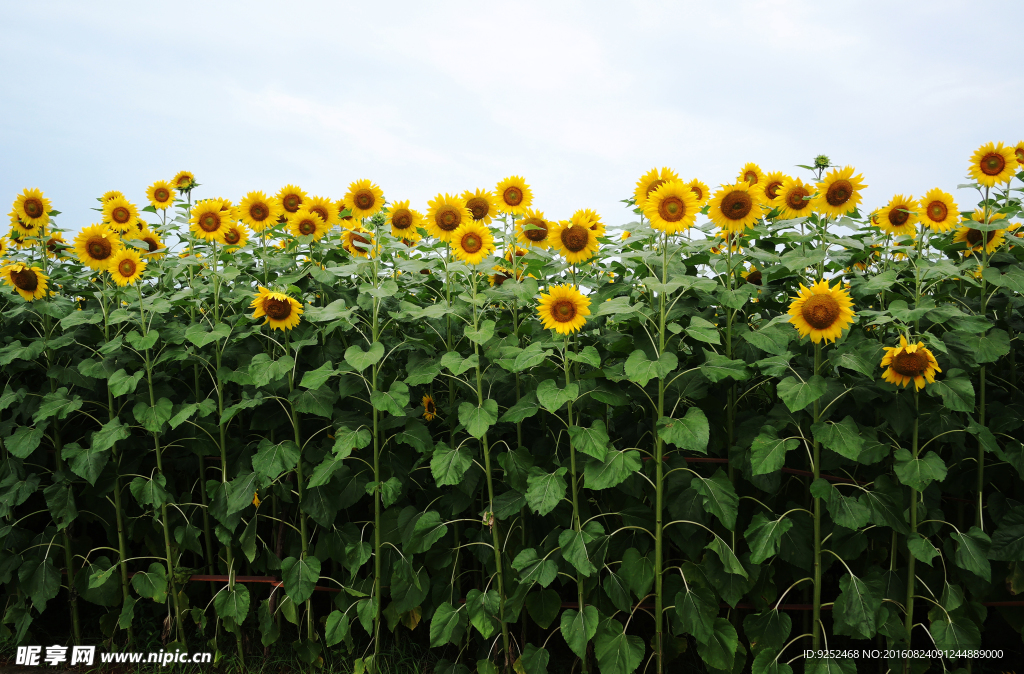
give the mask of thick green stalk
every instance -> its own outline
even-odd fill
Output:
[[[812,650],[819,650],[821,635],[821,623],[820,619],[821,603],[821,499],[816,496],[813,500],[813,510],[814,522],[813,526],[814,548],[814,579],[812,609]],[[815,439],[813,443],[813,454],[812,465],[813,479],[817,480],[820,476],[820,443]],[[817,375],[821,366],[822,344],[819,342],[814,345],[814,374]],[[813,410],[814,423],[818,423],[820,415],[820,402],[815,399]]]
[[[381,555],[381,524],[382,506],[380,458],[381,448],[379,434],[379,411],[374,406],[372,410],[373,434],[373,462],[374,480],[378,487],[374,491],[374,583],[371,601],[376,601],[376,609],[374,613],[374,630],[373,634],[374,648],[372,672],[380,671],[379,663],[380,647],[382,588],[383,577]],[[372,307],[372,343],[379,341],[379,299],[374,295]],[[371,382],[372,394],[378,390],[379,362],[372,364],[372,378]],[[375,252],[373,270],[373,284],[375,288],[379,285],[379,274],[377,264],[379,257],[379,251]],[[379,237],[375,237],[375,241],[379,242]]]
[[[905,627],[908,637],[907,649],[911,648],[912,636],[916,573],[915,568],[916,559],[910,552],[908,546],[908,561]],[[919,445],[918,393],[915,386],[914,396],[915,414],[912,438],[912,451],[914,460],[918,460]],[[917,510],[919,494],[915,488],[911,487],[910,516],[910,536],[913,537],[917,532],[918,523]],[[909,674],[910,670],[910,657],[904,660],[904,673]]]
[[[291,403],[291,415],[295,444],[299,450],[299,458],[296,465],[297,495],[296,509],[299,517],[301,548],[302,559],[305,560],[308,555],[308,546],[309,540],[306,517],[302,507],[304,495],[304,480],[302,454],[302,442],[300,424],[300,414]],[[306,600],[307,632],[307,638],[312,640],[315,632],[315,626],[311,598]],[[289,389],[290,395],[294,390],[294,369],[289,374]]]
[[[978,438],[977,495],[976,526],[984,531],[983,509],[984,505],[984,475],[985,453],[980,434]],[[985,427],[986,411],[986,387],[987,369],[984,363],[980,369],[979,421],[980,427]],[[982,255],[983,259],[982,268],[983,272],[988,268],[988,243],[989,231],[981,232]],[[983,273],[981,280],[981,313],[983,317],[987,315],[987,283]],[[990,225],[989,189],[987,186],[985,191],[984,222],[986,226]],[[982,337],[986,334],[987,330],[982,332]]]
[[[657,423],[664,416],[665,398],[665,381],[663,377],[658,377],[658,405],[655,423],[655,451],[654,455],[656,475],[655,480],[655,603],[655,651],[657,666],[657,674],[664,674],[663,616],[664,608],[663,583],[664,545],[663,521],[664,499],[664,444],[657,430]],[[662,290],[659,294],[659,334],[658,357],[660,358],[666,347],[665,327],[666,319],[666,294]],[[667,284],[667,257],[668,237],[666,233],[662,238],[663,255],[662,264],[662,285]]]
[[[569,439],[571,468],[572,528],[579,534],[581,529],[578,500],[578,482],[575,447],[570,434]],[[578,609],[581,614],[585,611],[584,579],[582,575],[577,569],[576,579],[577,587]],[[563,353],[563,359],[566,388],[571,384],[571,376],[569,364],[569,337],[566,335]],[[573,424],[573,404],[570,400],[567,404],[567,420],[570,428]],[[582,660],[582,674],[589,674],[586,652],[585,650]],[[656,569],[661,566],[656,560]]]

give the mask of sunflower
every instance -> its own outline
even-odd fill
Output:
[[[243,224],[236,222],[232,222],[225,227],[223,233],[223,243],[229,247],[227,251],[232,252],[239,250],[247,244],[249,237],[249,231]]]
[[[653,168],[641,176],[636,185],[634,192],[634,200],[637,207],[643,209],[649,195],[663,184],[671,181],[680,180],[675,171],[666,167],[659,169]]]
[[[601,216],[595,210],[588,208],[577,210],[570,219],[570,222],[577,224],[582,224],[584,220],[589,222],[589,228],[595,232],[597,237],[605,235],[605,226],[601,221]]]
[[[115,198],[126,196],[121,192],[117,190],[111,190],[104,193],[100,199],[101,202],[106,202]]]
[[[350,184],[348,193],[344,196],[345,207],[350,211],[352,216],[359,219],[372,217],[384,207],[383,192],[381,188],[367,179],[361,179]]]
[[[102,271],[108,268],[110,258],[124,246],[116,233],[108,224],[94,224],[81,230],[76,236],[74,242],[75,253],[81,263],[94,270]]]
[[[696,196],[689,186],[678,180],[672,180],[662,184],[647,196],[643,210],[644,215],[649,219],[652,228],[670,234],[680,233],[692,227],[700,208]]]
[[[620,241],[624,241],[631,237],[631,232],[627,230],[623,231],[620,237]]]
[[[292,236],[296,238],[303,236],[312,236],[314,241],[318,241],[328,232],[330,228],[320,216],[319,214],[312,212],[304,206],[288,216],[288,222],[287,229]]]
[[[751,162],[744,165],[736,179],[736,183],[746,183],[752,185],[757,185],[763,183],[765,175],[761,168],[756,164]]]
[[[992,253],[1003,243],[1005,236],[1003,229],[997,229],[984,231],[966,226],[959,227],[953,239],[952,243],[963,243],[967,245],[967,249],[963,253],[966,257],[976,253],[981,253],[984,247],[985,253]],[[984,210],[975,210],[972,215],[972,220],[979,223],[984,223],[985,217]],[[989,213],[988,219],[990,225],[997,220],[1005,218],[1005,214],[999,213]],[[985,243],[981,244],[984,238]]]
[[[9,252],[10,243],[6,237],[0,236],[0,259]]]
[[[709,251],[714,254],[722,254],[725,249],[727,243],[734,254],[741,250],[740,233],[735,233],[723,230],[719,230],[712,241],[714,242]],[[723,239],[722,243],[717,242],[718,237]]]
[[[11,226],[11,236],[18,248],[24,248],[32,243],[27,239],[30,237],[41,237],[46,235],[46,225],[39,225],[35,222],[22,220],[14,210],[9,214]]]
[[[32,267],[19,263],[14,263],[0,269],[4,282],[13,287],[24,300],[30,302],[45,297],[47,292],[47,283],[48,277],[37,267]]]
[[[775,207],[780,208],[780,219],[793,219],[811,215],[813,211],[810,198],[814,193],[813,186],[806,184],[799,178],[790,178],[786,177],[772,202]]]
[[[738,233],[749,227],[753,227],[760,215],[761,196],[752,184],[741,182],[734,185],[722,185],[712,198],[709,205],[709,218],[723,230]]]
[[[980,147],[971,158],[969,171],[971,176],[982,185],[990,187],[1000,183],[1009,183],[1019,166],[1016,154],[1016,148],[1012,146],[1005,146],[1001,142],[997,144],[990,142]]]
[[[365,258],[373,257],[374,252],[375,238],[368,230],[357,224],[350,228],[342,229],[342,240],[344,249],[354,256]]]
[[[422,238],[416,229],[422,225],[423,217],[421,213],[409,208],[410,200],[395,202],[387,215],[386,224],[390,225],[392,234],[396,239],[409,240],[414,242]]]
[[[538,307],[538,314],[545,329],[553,329],[560,334],[567,335],[580,330],[583,326],[589,313],[590,299],[581,294],[577,287],[567,284],[550,286],[549,292],[541,295]]]
[[[931,229],[942,232],[948,231],[957,224],[958,216],[958,208],[951,195],[937,188],[928,191],[920,201],[920,220]]]
[[[574,223],[570,221],[559,221],[551,233],[551,245],[557,253],[563,256],[568,263],[575,264],[588,261],[595,255],[599,247],[596,232],[589,228],[586,221],[581,223]]]
[[[927,383],[934,383],[936,373],[941,371],[935,358],[931,351],[925,347],[923,342],[912,344],[908,343],[906,337],[901,334],[899,347],[885,347],[886,352],[879,367],[887,368],[882,376],[883,380],[896,385],[905,387],[913,380],[916,390],[924,388]]]
[[[799,333],[801,338],[810,335],[812,342],[817,343],[824,339],[832,342],[841,337],[843,329],[848,328],[852,323],[856,313],[852,311],[852,301],[848,292],[839,283],[831,289],[827,280],[821,280],[808,288],[801,284],[798,297],[794,298],[789,310],[790,320]]]
[[[171,182],[174,186],[174,188],[180,192],[186,192],[192,189],[196,184],[194,175],[188,171],[179,171],[174,177]]]
[[[50,234],[46,242],[46,255],[52,259],[62,259],[66,257],[67,253],[65,247],[66,243],[61,232],[55,231]]]
[[[302,305],[296,300],[283,293],[271,291],[261,285],[249,307],[254,309],[253,319],[265,317],[264,325],[269,323],[272,329],[288,330],[297,326],[301,320],[300,316],[303,312]]]
[[[452,249],[456,259],[471,265],[476,265],[495,250],[494,238],[489,228],[478,222],[470,221],[464,223],[452,233],[451,240]]]
[[[453,232],[464,223],[472,221],[472,215],[461,199],[455,196],[446,193],[437,195],[434,200],[428,202],[428,212],[426,218],[426,228],[429,234],[442,241],[450,242]]]
[[[511,280],[512,276],[512,272],[500,266],[495,266],[492,268],[494,272],[488,276],[488,282],[491,287],[499,287],[506,281]]]
[[[693,179],[687,183],[687,185],[695,195],[697,199],[698,206],[702,207],[707,204],[710,198],[711,194],[709,187],[704,183],[698,179]]]
[[[34,188],[25,188],[22,193],[16,199],[14,203],[14,211],[21,222],[34,228],[43,228],[49,221],[49,214],[52,209],[49,200],[44,197],[41,190]]]
[[[498,183],[495,190],[497,197],[499,210],[512,215],[522,215],[528,207],[532,206],[532,191],[521,176],[509,176]]]
[[[131,231],[138,221],[138,211],[135,205],[130,202],[124,197],[116,197],[103,203],[103,220],[110,225],[112,229],[122,234]]]
[[[276,199],[284,211],[283,215],[294,213],[305,203],[308,198],[306,192],[297,186],[289,184],[280,189],[276,196]]]
[[[242,200],[237,210],[237,214],[240,220],[254,231],[258,233],[274,225],[284,213],[284,208],[276,198],[269,198],[261,191],[249,191]]]
[[[462,198],[474,221],[482,222],[484,224],[491,224],[493,216],[497,214],[498,210],[497,198],[493,192],[477,188],[476,190],[472,191],[467,190],[462,194]]]
[[[222,199],[207,199],[197,203],[193,209],[190,224],[190,230],[198,237],[208,242],[223,242],[223,234],[226,227],[230,222],[230,213],[223,210],[224,205]]]
[[[147,227],[134,238],[146,244],[148,250],[145,254],[148,258],[155,259],[160,259],[166,255],[163,251],[166,247],[162,242],[158,234]]]
[[[890,201],[888,205],[880,210],[877,215],[877,223],[872,219],[873,224],[877,224],[883,231],[895,235],[913,234],[919,219],[919,206],[917,201],[912,198],[901,195],[896,195]]]
[[[790,177],[779,171],[771,172],[765,175],[759,184],[763,187],[763,194],[762,199],[769,209],[776,205],[770,203],[777,197],[782,187],[785,180]]]
[[[111,255],[107,269],[115,283],[120,286],[132,285],[141,277],[146,268],[147,264],[135,249],[124,248]]]
[[[814,211],[829,217],[838,218],[855,210],[862,198],[860,191],[868,187],[863,182],[863,178],[861,174],[854,175],[854,169],[851,165],[841,169],[835,169],[829,172],[821,182],[817,183],[817,195],[812,199],[811,206]]]
[[[530,209],[525,209],[524,217],[517,225],[518,232],[517,243],[530,247],[547,248],[551,245],[552,240],[550,235],[556,225],[545,219],[543,212]]]
[[[759,286],[763,284],[762,271],[756,268],[752,265],[751,265],[744,271],[740,273],[746,282]]]
[[[172,205],[174,200],[173,191],[173,186],[166,181],[158,180],[149,187],[146,192],[147,197],[151,205],[158,210],[162,210],[166,209]]]
[[[422,402],[424,409],[423,417],[427,422],[431,421],[438,416],[438,410],[434,399],[429,394],[422,397]]]
[[[332,228],[336,225],[340,224],[340,220],[339,216],[340,210],[336,204],[330,198],[314,196],[309,199],[308,202],[304,202],[303,206],[313,213],[320,216],[326,225],[328,229]]]

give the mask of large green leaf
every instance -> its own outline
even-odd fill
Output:
[[[540,405],[535,391],[527,391],[515,405],[507,409],[498,421],[518,423],[535,415],[540,409]]]
[[[608,453],[611,442],[602,419],[597,419],[587,428],[573,425],[569,427],[569,433],[574,449],[595,458],[603,463]]]
[[[486,399],[480,407],[467,402],[461,403],[459,407],[459,421],[474,438],[482,438],[489,428],[497,422],[498,416],[498,403],[492,399]]]
[[[90,448],[83,448],[77,443],[68,443],[62,447],[62,458],[66,461],[70,461],[70,468],[73,473],[86,480],[91,485],[95,485],[97,479],[109,460],[110,454],[110,449],[96,451]]]
[[[535,467],[530,469],[526,498],[529,505],[534,511],[541,515],[546,515],[554,509],[565,495],[567,487],[565,479],[567,469],[563,467],[556,469],[554,473],[548,473]]]
[[[750,547],[751,552],[750,561],[755,564],[759,564],[778,553],[782,535],[793,526],[793,522],[785,518],[774,520],[770,519],[760,512],[755,514],[750,524],[744,533],[744,537]]]
[[[399,417],[405,416],[405,409],[409,404],[410,397],[408,386],[401,381],[394,381],[387,392],[379,390],[371,392],[371,402],[374,408],[380,411]]]
[[[435,611],[430,624],[430,647],[439,647],[454,641],[456,636],[461,634],[467,623],[468,619],[467,615],[456,609],[448,602],[443,602]]]
[[[820,422],[812,425],[811,429],[815,439],[828,448],[851,460],[857,460],[864,446],[864,439],[856,423],[851,416],[846,416],[841,422],[837,423],[830,421]]]
[[[824,479],[818,478],[812,484],[809,490],[812,496],[825,500],[827,508],[834,522],[839,525],[852,530],[858,530],[869,522],[871,515],[870,507],[853,497],[844,496],[840,490]]]
[[[49,511],[59,531],[71,524],[78,517],[78,512],[73,491],[70,483],[63,481],[54,483],[43,489],[44,497]]]
[[[526,548],[519,553],[512,562],[512,567],[520,573],[519,580],[521,584],[536,582],[546,588],[557,576],[558,564],[552,559],[539,557],[537,552],[532,548]]]
[[[569,529],[561,533],[558,540],[563,558],[570,562],[582,576],[588,577],[597,572],[596,568],[590,560],[586,546],[593,538],[584,530]]]
[[[599,616],[597,608],[591,605],[586,605],[581,612],[571,608],[562,613],[560,624],[560,631],[567,644],[576,655],[581,658],[585,657],[587,644],[596,634],[598,626]]]
[[[894,466],[896,475],[902,483],[919,491],[923,491],[934,481],[942,482],[946,478],[947,468],[942,459],[934,452],[930,451],[922,457],[915,459],[909,450],[900,447],[894,454]]]
[[[383,358],[385,349],[383,344],[379,342],[374,342],[368,350],[364,350],[358,345],[352,345],[345,351],[344,360],[350,365],[358,371],[362,371],[378,362]]]
[[[446,535],[448,528],[438,512],[432,510],[424,513],[416,520],[409,542],[404,546],[404,550],[407,554],[411,554],[427,552],[434,544]]]
[[[154,433],[158,433],[163,429],[163,425],[169,422],[173,414],[173,402],[164,396],[157,400],[155,405],[151,406],[142,401],[136,403],[133,409],[133,414],[137,422],[148,431]]]
[[[719,607],[717,599],[712,590],[708,588],[690,584],[689,587],[677,593],[674,601],[677,618],[683,631],[692,635],[701,643],[706,643],[711,639],[714,628],[714,622],[718,614]]]
[[[641,555],[636,548],[630,548],[625,551],[622,560],[622,572],[635,596],[639,599],[646,597],[650,592],[653,586],[655,578],[654,569],[653,550],[646,555]]]
[[[33,422],[38,425],[52,417],[59,419],[64,419],[71,413],[81,408],[84,402],[82,398],[76,395],[72,397],[68,395],[68,388],[62,387],[56,391],[44,395],[39,407],[33,415]]]
[[[673,352],[663,352],[657,361],[649,360],[643,350],[637,349],[632,352],[625,362],[624,371],[628,379],[644,387],[652,379],[665,377],[678,366],[678,357]]]
[[[303,388],[314,389],[318,388],[324,385],[330,377],[336,373],[332,361],[327,361],[317,368],[304,373],[300,384]]]
[[[841,592],[835,602],[833,613],[835,620],[835,633],[852,637],[856,639],[871,639],[877,631],[877,618],[883,597],[869,585],[858,578],[847,573],[840,579],[839,584]]]
[[[329,648],[341,643],[350,632],[350,621],[347,613],[338,610],[334,610],[328,615],[325,627],[325,645]]]
[[[938,379],[932,384],[926,387],[926,391],[933,396],[937,395],[941,397],[944,406],[951,411],[970,413],[974,411],[975,403],[975,391],[970,379],[961,377]]]
[[[1024,506],[1017,505],[1010,509],[1002,518],[991,539],[990,558],[1001,561],[1017,561],[1024,560]]]
[[[242,583],[236,583],[232,586],[223,588],[217,594],[214,599],[214,606],[217,616],[223,619],[232,619],[236,625],[241,625],[247,616],[250,603],[250,596],[247,587]]]
[[[744,618],[743,623],[744,632],[750,641],[752,651],[756,654],[766,650],[777,652],[785,645],[791,633],[792,627],[791,617],[785,612],[775,609],[756,614],[749,614]]]
[[[699,407],[689,407],[681,420],[662,416],[658,423],[658,434],[661,439],[681,449],[705,454],[710,437],[710,429],[708,420],[704,412]]]
[[[600,490],[617,486],[641,468],[640,453],[636,450],[612,451],[606,455],[604,462],[591,461],[587,462],[584,469],[584,484],[589,489]]]
[[[695,476],[692,485],[703,498],[703,506],[706,511],[716,516],[728,530],[734,530],[736,521],[738,504],[738,497],[733,486],[728,477],[720,468],[709,478]]]
[[[46,430],[45,426],[29,427],[25,426],[21,426],[10,436],[4,440],[6,449],[14,456],[20,459],[27,459],[39,445]]]
[[[957,566],[971,572],[987,581],[991,581],[991,565],[988,558],[991,545],[991,540],[987,534],[976,526],[972,526],[967,532],[955,532],[950,535],[952,539],[958,543],[954,561]]]
[[[569,384],[563,388],[559,388],[555,380],[549,379],[541,382],[538,386],[536,392],[537,398],[540,404],[551,413],[555,413],[563,406],[567,403],[575,401],[579,394],[579,388],[578,384],[574,383]]]
[[[466,599],[466,605],[470,623],[481,635],[484,639],[488,639],[498,631],[499,627],[498,615],[500,608],[500,598],[496,589],[490,589],[486,593],[474,588],[468,592]]]
[[[431,472],[438,487],[458,485],[461,481],[463,476],[472,464],[472,457],[469,449],[464,445],[457,450],[449,448],[445,443],[438,443],[435,447],[430,463]]]
[[[740,381],[750,378],[750,373],[744,360],[730,359],[726,356],[704,349],[705,361],[700,367],[701,373],[710,381],[714,383],[729,378]]]
[[[526,644],[519,661],[525,674],[548,674],[547,666],[549,661],[550,655],[546,649],[542,647],[538,647],[532,644]]]
[[[594,638],[594,651],[597,658],[601,674],[630,674],[636,670],[642,662],[645,651],[645,645],[643,639],[638,636],[624,634],[622,624],[615,620],[609,619],[602,622]]]
[[[259,444],[257,452],[252,461],[253,468],[256,473],[268,479],[275,479],[279,476],[290,471],[296,466],[300,455],[298,447],[293,441],[286,440],[276,444],[264,437]]]
[[[543,629],[547,629],[554,621],[561,609],[561,599],[556,590],[547,589],[530,593],[524,603],[531,618]]]
[[[796,412],[802,410],[826,393],[827,383],[823,376],[815,375],[804,381],[799,380],[795,377],[788,377],[780,381],[777,386],[777,394],[791,412]]]
[[[727,618],[715,618],[710,638],[705,642],[698,642],[698,652],[705,663],[709,666],[717,669],[729,671],[732,669],[739,642],[736,630]]]
[[[152,599],[159,603],[165,603],[168,589],[168,580],[165,566],[161,563],[152,562],[146,571],[139,571],[134,574],[131,579],[132,586],[141,597]]]
[[[321,566],[320,562],[315,556],[308,556],[303,559],[298,559],[290,556],[281,562],[282,579],[284,584],[284,589],[287,594],[296,605],[302,604],[312,595],[316,583],[320,576]]]
[[[18,570],[19,589],[28,595],[37,611],[41,613],[44,609],[47,602],[57,596],[61,586],[61,573],[53,564],[48,556],[34,556],[24,560]]]
[[[968,617],[965,609],[958,609],[931,623],[930,630],[931,635],[934,640],[936,648],[945,650],[958,651],[969,651],[981,648],[981,635],[977,625]]]
[[[796,438],[778,438],[776,429],[767,424],[752,442],[750,459],[753,475],[764,475],[772,473],[778,470],[784,465],[786,453],[797,448],[800,441]]]

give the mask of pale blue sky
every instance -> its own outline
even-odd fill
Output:
[[[148,184],[187,168],[203,183],[198,195],[239,199],[251,188],[274,192],[290,181],[314,194],[340,198],[352,180],[367,177],[380,184],[389,200],[409,198],[421,211],[435,194],[488,186],[511,174],[523,175],[534,190],[535,204],[550,218],[567,218],[576,208],[594,207],[611,227],[633,219],[618,201],[629,196],[638,177],[652,166],[668,166],[713,186],[734,180],[744,162],[791,172],[820,153],[857,168],[869,185],[864,206],[881,207],[895,193],[921,194],[935,186],[954,191],[975,148],[990,140],[1014,143],[1024,138],[1024,75],[1019,67],[1024,2],[961,0],[830,2],[791,0],[695,2],[215,2],[7,2],[0,3],[0,82],[5,100],[0,131],[0,194],[9,204],[24,186],[41,187],[62,215],[58,224],[71,231],[96,220],[94,197],[118,188],[141,207]],[[954,192],[964,209],[974,196]]]

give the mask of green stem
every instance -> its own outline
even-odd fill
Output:
[[[977,475],[977,495],[976,526],[984,531],[983,509],[984,505],[984,475],[985,451],[979,434],[978,442]],[[989,234],[987,230],[982,232],[981,240],[983,261],[982,265],[981,290],[981,313],[984,318],[987,314],[987,284],[984,273],[988,265],[988,238]],[[980,427],[985,427],[986,411],[986,389],[987,367],[984,363],[980,369],[979,421]],[[990,187],[985,188],[984,222],[986,226],[990,225],[989,208],[989,197]],[[983,330],[982,337],[986,334],[988,330]]]
[[[380,483],[382,478],[380,464],[381,447],[379,433],[379,411],[374,406],[372,410],[373,434],[373,462],[374,480],[377,487],[374,491],[374,582],[371,600],[376,602],[374,613],[374,630],[373,634],[374,652],[372,664],[372,672],[380,671],[379,663],[380,647],[382,588],[381,532],[382,498]],[[380,333],[379,318],[379,298],[374,295],[372,307],[372,343],[378,342]],[[372,364],[372,374],[371,385],[373,394],[378,390],[378,378],[380,371],[379,362]],[[373,284],[375,288],[379,285],[379,251],[375,251],[373,266]],[[380,237],[375,238],[378,247]]]
[[[915,568],[916,559],[910,552],[908,544],[908,559],[905,627],[908,637],[906,648],[911,648],[912,638],[916,573]],[[910,535],[909,539],[916,535],[918,525],[917,508],[919,497],[918,489],[911,487],[910,514]],[[912,444],[912,451],[914,460],[918,460],[919,445],[918,393],[915,386],[914,397],[915,415],[913,427]],[[909,657],[904,660],[904,674],[910,674],[910,661]]]
[[[290,402],[292,424],[295,444],[300,451],[298,460],[296,464],[297,500],[296,508],[299,519],[301,550],[301,556],[304,561],[308,557],[309,538],[305,513],[302,509],[304,494],[304,476],[302,454],[302,442],[300,422],[300,414]],[[315,634],[315,626],[311,598],[306,600],[307,638],[313,641]],[[289,373],[289,393],[294,392],[294,368]],[[290,343],[286,332],[286,350]]]
[[[581,534],[581,525],[579,513],[578,494],[578,480],[575,447],[570,434],[569,438],[571,469],[572,525],[577,534]],[[577,588],[577,598],[580,615],[584,613],[585,608],[584,579],[581,573],[577,570],[576,578]],[[563,355],[563,360],[566,388],[571,385],[571,375],[569,363],[569,336],[566,334]],[[570,400],[567,404],[567,420],[570,428],[573,424],[573,404]],[[585,650],[582,659],[582,674],[588,674],[589,669]],[[658,569],[660,560],[656,559],[656,575]]]
[[[813,500],[813,509],[814,521],[813,525],[814,547],[814,578],[812,608],[812,650],[819,650],[821,635],[820,613],[821,609],[821,499],[816,496]],[[812,471],[814,480],[820,479],[820,444],[815,438],[813,445]],[[814,374],[817,375],[821,366],[822,346],[819,342],[814,345]],[[820,415],[820,402],[815,400],[813,410],[814,423],[818,423]]]
[[[657,423],[665,414],[665,378],[658,377],[658,404],[654,434],[655,446],[654,460],[656,473],[655,482],[655,600],[655,652],[657,664],[656,674],[664,674],[663,616],[664,610],[663,575],[664,553],[663,513],[664,507],[664,449],[663,442],[657,430]],[[659,360],[666,347],[665,327],[666,321],[666,295],[663,289],[659,294],[659,337],[658,354]],[[662,242],[663,253],[662,266],[662,285],[667,284],[667,259],[668,235],[663,233]],[[731,242],[727,241],[727,246],[731,252]]]

